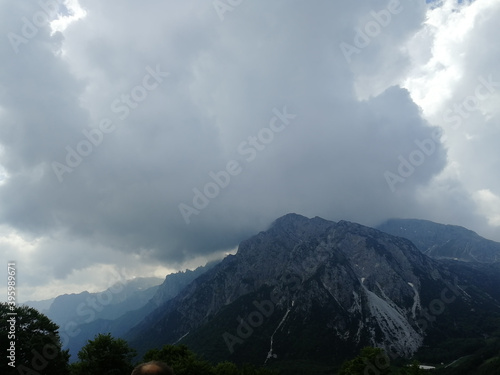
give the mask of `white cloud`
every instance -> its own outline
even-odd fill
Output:
[[[477,44],[481,29],[485,24],[494,21],[493,13],[498,12],[499,4],[498,0],[482,0],[458,5],[456,1],[447,0],[440,6],[428,11],[426,20],[421,30],[415,34],[408,44],[407,50],[413,61],[413,70],[407,77],[403,84],[411,93],[413,99],[423,110],[425,115],[431,119],[438,115],[437,123],[441,126],[446,126],[441,120],[446,107],[455,92],[461,89],[468,80],[477,78],[472,74],[485,72],[469,71],[469,61],[475,58],[470,52]]]
[[[500,227],[500,196],[496,195],[487,189],[477,191],[474,195],[474,198],[478,204],[480,212],[480,214],[488,218],[488,222],[491,226]]]
[[[453,221],[457,224],[467,225],[484,234],[500,240],[492,214],[479,203],[477,192],[485,189],[498,195],[499,178],[493,171],[499,167],[500,155],[493,139],[497,139],[500,129],[500,71],[496,62],[500,56],[500,51],[495,40],[496,20],[500,14],[500,1],[481,0],[459,4],[454,1],[446,0],[441,6],[428,11],[427,20],[420,31],[409,41],[407,49],[411,55],[412,67],[402,85],[408,89],[414,101],[422,108],[423,114],[429,122],[443,129],[443,142],[447,150],[448,165],[429,185],[420,190],[420,198],[424,207],[435,207],[427,212],[440,211],[433,214],[447,222]]]
[[[65,0],[64,3],[68,13],[67,15],[60,14],[56,19],[50,22],[50,26],[53,34],[57,32],[64,32],[70,24],[84,18],[87,13],[79,4],[78,0]]]

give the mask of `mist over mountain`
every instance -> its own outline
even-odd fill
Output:
[[[161,282],[160,278],[135,278],[137,279],[119,281],[109,288],[101,292],[95,293],[90,293],[86,291],[76,294],[67,294],[56,297],[47,312],[47,316],[57,324],[63,328],[70,322],[78,324],[88,321],[98,319],[115,319],[122,315],[127,311],[139,308],[146,304],[155,293]]]
[[[33,308],[46,315],[55,298],[49,298],[51,299],[36,301],[27,301],[22,304],[32,307]]]
[[[84,292],[76,294],[57,296],[46,315],[59,325],[65,348],[69,349],[72,361],[76,360],[78,351],[86,344],[88,339],[93,339],[99,333],[110,333],[115,337],[120,337],[143,319],[160,305],[176,295],[188,284],[204,272],[214,266],[218,262],[211,262],[205,266],[192,270],[181,271],[167,275],[163,281],[157,278],[138,278],[117,283],[103,292],[97,293]]]

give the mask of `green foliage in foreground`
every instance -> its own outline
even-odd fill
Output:
[[[67,350],[62,350],[62,345],[58,330],[58,326],[46,316],[33,308],[25,306],[11,306],[6,303],[0,303],[0,346],[2,357],[0,364],[0,373],[6,375],[14,374],[43,375],[66,375],[68,371],[69,354]]]
[[[148,351],[144,357],[144,362],[155,360],[162,361],[166,363],[173,368],[176,375],[193,375],[197,374],[220,375],[272,375],[278,373],[267,369],[257,368],[251,365],[244,365],[241,367],[236,366],[235,364],[227,361],[221,362],[215,366],[199,357],[184,345],[166,345],[159,349],[153,349]]]
[[[299,373],[304,374],[334,374],[335,370],[326,368],[320,369],[306,363],[295,371],[284,370],[280,371],[266,368],[257,368],[251,365],[238,366],[230,361],[223,361],[215,365],[203,359],[183,345],[166,345],[159,349],[152,349],[147,352],[141,362],[156,360],[165,362],[174,369],[176,375],[270,375]],[[71,375],[88,375],[92,374],[109,375],[130,375],[133,366],[131,360],[135,352],[123,339],[115,339],[109,335],[97,335],[95,340],[91,340],[78,354],[80,361],[71,365]],[[419,362],[406,363],[401,359],[391,360],[381,348],[365,347],[356,358],[345,361],[337,373],[339,375],[363,375],[368,374],[387,375],[422,375],[430,372],[420,368]],[[473,354],[466,356],[446,365],[436,365],[436,369],[431,372],[436,375],[460,374],[467,375],[487,375],[500,373],[500,339],[491,338],[483,348]]]
[[[0,374],[13,375],[59,375],[130,375],[134,365],[132,362],[137,353],[125,340],[113,338],[110,334],[99,334],[78,352],[79,361],[68,367],[69,352],[62,350],[57,325],[44,315],[29,307],[13,307],[0,303],[0,345],[7,353],[11,344],[9,337],[15,333],[16,355],[16,368],[9,367],[8,361],[3,361],[0,367]],[[203,359],[183,345],[166,345],[159,349],[151,349],[145,355],[142,362],[157,360],[165,362],[173,368],[176,375],[221,375],[334,374],[338,370],[328,366],[306,360],[292,360],[275,362],[273,370],[247,365],[239,366],[231,362],[225,361],[214,364]],[[483,338],[449,338],[444,347],[437,345],[420,352],[419,358],[431,363],[435,363],[434,375],[483,375],[500,374],[500,329],[490,331],[490,336]],[[400,359],[390,360],[381,348],[365,347],[358,356],[344,362],[337,374],[342,375],[372,374],[417,375],[430,373],[419,368],[419,363],[415,361],[409,364]],[[15,329],[11,330],[10,321],[15,311],[16,316]],[[444,357],[454,358],[443,364],[435,362]]]
[[[371,372],[382,375],[389,374],[390,372],[390,360],[383,350],[379,348],[366,347],[361,350],[361,354],[351,360],[344,362],[339,372],[339,375],[352,375],[365,374]]]
[[[397,375],[420,375],[424,374],[443,375],[485,375],[500,374],[500,337],[494,337],[484,340],[481,348],[451,362],[445,363],[436,363],[432,365],[436,368],[431,371],[421,369],[418,361],[414,360],[411,364],[405,363],[400,359],[393,362],[398,362],[398,367],[395,363],[391,363],[388,357],[382,349],[369,347],[363,348],[358,356],[350,360],[344,362],[341,367],[337,375],[360,375],[371,374],[382,375],[386,374]]]
[[[88,375],[92,374],[113,375],[127,375],[131,373],[133,368],[132,360],[136,354],[135,350],[129,347],[128,343],[122,339],[115,339],[109,334],[98,334],[94,340],[88,340],[88,343],[79,351],[78,355],[79,361],[71,365],[71,374],[76,375]]]
[[[493,337],[483,341],[481,348],[469,354],[459,358],[441,369],[436,370],[435,375],[452,375],[456,374],[473,375],[483,375],[500,374],[500,337]]]
[[[134,366],[131,361],[136,352],[129,347],[125,340],[113,338],[110,334],[98,334],[94,340],[89,340],[78,354],[79,361],[71,365],[71,375],[130,375]],[[251,365],[246,365],[239,367],[233,363],[226,361],[214,365],[202,359],[183,345],[166,345],[159,349],[152,349],[147,352],[141,362],[162,361],[172,367],[176,375],[274,375],[279,373],[264,369],[259,369]]]

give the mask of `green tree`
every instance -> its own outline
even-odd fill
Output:
[[[11,306],[6,303],[0,303],[0,348],[2,355],[2,360],[0,364],[0,373],[7,375],[13,374],[20,375],[56,375],[68,373],[69,354],[67,350],[62,350],[62,345],[58,331],[58,326],[47,317],[33,308],[25,306]],[[7,352],[7,358],[4,357]]]
[[[244,364],[241,369],[240,375],[276,375],[280,373],[276,371],[264,368],[257,368],[253,365],[249,364]]]
[[[215,375],[240,375],[240,372],[238,368],[234,363],[226,361],[218,363],[215,367],[214,370]]]
[[[155,360],[164,362],[173,368],[176,375],[276,375],[277,373],[268,369],[256,368],[252,365],[245,365],[241,368],[229,361],[225,361],[213,366],[208,362],[199,357],[184,345],[166,345],[159,349],[151,349],[144,356],[143,361],[147,362]]]
[[[172,367],[176,375],[214,374],[214,370],[210,363],[201,359],[184,345],[165,345],[160,349],[152,349],[147,352],[144,357],[144,362],[155,360],[162,361]]]
[[[420,367],[420,363],[416,360],[414,360],[411,365],[408,366],[402,369],[400,373],[403,375],[421,375],[426,374],[425,370],[421,369]]]
[[[366,347],[361,350],[361,354],[351,360],[347,361],[343,363],[339,372],[339,375],[362,375],[371,373],[380,375],[389,374],[390,372],[390,362],[388,356],[381,348]]]
[[[136,354],[135,350],[129,347],[128,343],[122,339],[115,339],[109,334],[99,334],[92,340],[88,340],[88,343],[79,351],[78,355],[79,361],[71,366],[73,375],[129,375],[133,369],[132,360]]]

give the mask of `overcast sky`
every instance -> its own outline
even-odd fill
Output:
[[[424,1],[230,0],[210,1],[44,0],[25,2],[0,1],[0,236],[1,276],[5,280],[7,261],[17,261],[19,300],[50,298],[63,293],[102,290],[121,278],[153,275],[163,277],[169,272],[195,266],[234,250],[240,241],[266,228],[273,220],[290,212],[337,221],[343,219],[374,226],[391,217],[418,218],[465,226],[489,238],[500,241],[500,46],[498,42],[500,0],[445,1],[428,4]]]

